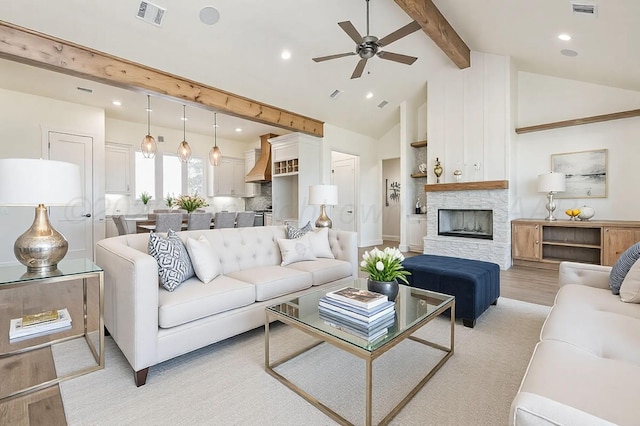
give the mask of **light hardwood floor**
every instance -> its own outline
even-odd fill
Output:
[[[66,425],[64,410],[58,386],[57,386],[0,404],[0,424],[5,424],[26,426],[47,425]],[[520,267],[513,267],[506,271],[501,271],[501,297],[509,298],[536,304],[552,306],[557,290],[557,271]],[[13,362],[11,366],[0,367],[4,371],[0,371],[3,377],[9,372],[7,368],[18,368]],[[388,246],[395,247],[397,243],[386,240],[379,248]],[[364,247],[359,250],[359,259],[365,251],[374,247]],[[420,254],[408,252],[405,257],[414,256]],[[360,276],[367,276],[360,272]],[[44,365],[45,361],[38,364]],[[132,386],[132,391],[136,389]]]

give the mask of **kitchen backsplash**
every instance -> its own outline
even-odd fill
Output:
[[[253,197],[245,199],[245,206],[246,210],[266,210],[272,208],[272,183],[270,182],[260,184],[260,195]]]

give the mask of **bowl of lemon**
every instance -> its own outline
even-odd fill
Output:
[[[576,218],[580,215],[581,211],[580,209],[568,209],[566,210],[565,211],[565,215],[566,213],[569,217],[569,220],[576,220]]]

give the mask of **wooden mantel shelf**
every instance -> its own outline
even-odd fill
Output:
[[[499,180],[495,181],[487,181],[467,182],[453,183],[431,184],[424,185],[425,192],[452,191],[481,190],[508,189],[508,180]]]

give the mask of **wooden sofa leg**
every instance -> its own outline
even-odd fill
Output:
[[[146,383],[147,375],[148,375],[149,367],[143,369],[138,371],[134,371],[134,378],[136,386],[139,387],[145,384]]]

